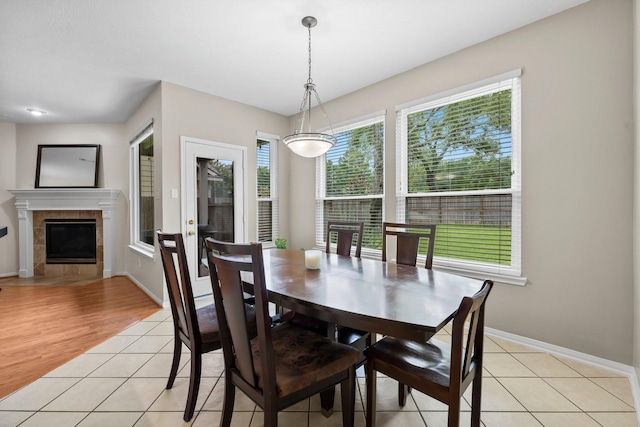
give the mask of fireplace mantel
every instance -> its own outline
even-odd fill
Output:
[[[107,278],[113,275],[112,271],[115,252],[115,238],[117,234],[117,211],[118,198],[121,193],[119,190],[99,188],[80,188],[60,189],[49,188],[45,189],[28,189],[8,190],[15,195],[15,205],[18,213],[19,231],[19,277],[32,277],[34,273],[33,234],[33,211],[40,210],[97,210],[102,211],[103,225],[103,246],[104,256],[103,277]]]

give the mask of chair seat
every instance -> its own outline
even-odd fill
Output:
[[[385,337],[365,350],[365,357],[383,362],[420,379],[425,379],[445,387],[449,387],[450,357],[450,344],[432,338],[425,345],[414,341],[398,339],[391,337]]]
[[[360,359],[360,352],[352,347],[332,341],[330,339],[298,326],[285,323],[272,329],[272,337],[276,376],[276,388],[279,396],[285,396],[347,369]],[[251,341],[252,353],[259,387],[263,388],[263,383],[258,342],[257,338]]]
[[[207,344],[213,344],[216,350],[221,347],[218,319],[214,303],[197,309],[196,312],[199,327],[201,334],[203,346],[207,347]],[[255,308],[249,305],[246,305],[246,310],[250,325],[256,325],[256,315]]]

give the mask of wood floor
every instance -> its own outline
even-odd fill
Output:
[[[48,372],[65,363],[125,329],[134,323],[145,318],[158,311],[160,307],[126,277],[118,276],[108,279],[71,280],[67,279],[54,280],[41,278],[33,279],[0,278],[0,394],[1,398],[41,377]]]

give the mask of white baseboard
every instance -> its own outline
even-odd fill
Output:
[[[0,274],[0,278],[11,277],[15,276],[17,277],[19,275],[18,272],[12,272],[10,273],[4,273]]]
[[[577,351],[521,336],[505,332],[491,328],[485,327],[486,336],[499,338],[523,345],[554,355],[560,356],[599,368],[615,372],[621,375],[628,377],[632,390],[634,405],[636,409],[636,416],[640,426],[640,383],[634,367],[617,362],[583,353]]]
[[[165,307],[164,302],[156,297],[153,293],[152,293],[140,282],[128,273],[124,273],[125,276],[135,284],[147,295],[155,302],[160,306]]]

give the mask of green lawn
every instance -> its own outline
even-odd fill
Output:
[[[510,264],[511,254],[511,227],[461,225],[437,225],[434,255],[438,256],[500,264]]]
[[[436,234],[434,256],[436,256],[498,264],[511,264],[511,227],[506,227],[471,225],[460,225],[438,224],[436,228]],[[381,238],[379,234],[367,236],[365,232],[364,246],[381,250]],[[420,254],[426,252],[426,240],[419,250]]]

